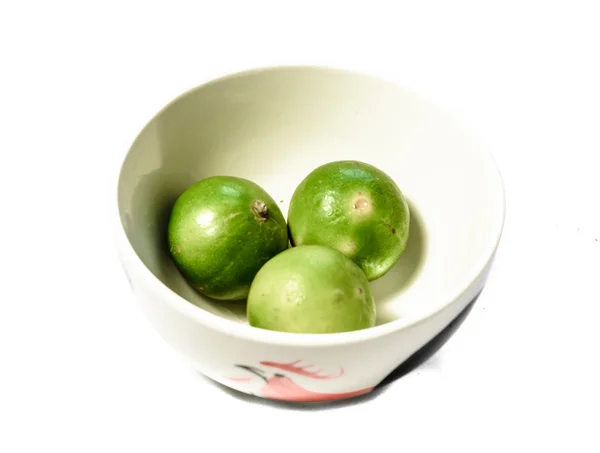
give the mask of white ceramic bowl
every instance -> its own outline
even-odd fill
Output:
[[[143,312],[165,340],[191,361],[200,372],[226,386],[263,397],[291,401],[324,401],[345,398],[369,392],[389,374],[444,329],[482,290],[501,236],[504,219],[504,193],[501,178],[492,156],[447,114],[404,89],[386,81],[346,71],[311,67],[281,67],[255,70],[228,76],[198,87],[177,98],[156,115],[138,135],[123,162],[118,183],[118,246],[122,262]],[[246,324],[244,303],[213,302],[194,291],[174,267],[166,246],[166,226],[170,210],[178,195],[197,180],[216,174],[245,177],[258,183],[280,203],[284,215],[295,187],[313,168],[330,161],[351,159],[363,161],[383,169],[395,180],[408,199],[412,215],[411,234],[406,251],[392,271],[372,284],[379,312],[375,328],[346,333],[321,335],[288,334],[253,328]]]

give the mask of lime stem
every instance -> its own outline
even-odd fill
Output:
[[[260,223],[264,222],[268,219],[269,213],[267,205],[263,201],[259,200],[254,200],[251,205],[251,211],[253,212],[255,220]]]

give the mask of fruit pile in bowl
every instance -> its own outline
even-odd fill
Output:
[[[224,77],[198,87],[175,99],[153,118],[138,135],[121,166],[117,187],[117,242],[122,263],[143,312],[162,337],[206,376],[234,389],[266,398],[291,401],[329,401],[367,393],[440,333],[476,298],[485,285],[501,235],[504,218],[504,195],[501,178],[491,154],[446,112],[392,83],[374,77],[341,70],[310,67],[281,67],[255,70]]]
[[[238,177],[214,176],[203,179],[186,190],[177,200],[171,213],[168,230],[169,251],[178,268],[193,287],[204,295],[220,300],[246,300],[249,325],[277,331],[301,333],[335,333],[374,327],[377,308],[368,282],[384,276],[399,259],[406,246],[409,234],[410,211],[401,191],[391,178],[379,169],[359,161],[339,161],[322,165],[309,174],[296,189],[291,198],[288,224],[277,204],[269,194],[254,182]],[[288,225],[294,248],[288,251]]]

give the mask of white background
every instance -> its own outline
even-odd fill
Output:
[[[145,451],[265,451],[339,452],[354,446],[363,450],[385,451],[544,451],[550,447],[573,452],[600,451],[597,429],[600,421],[599,361],[600,247],[600,16],[597,2],[565,1],[421,1],[380,3],[256,1],[164,2],[2,2],[0,9],[0,383],[0,451],[122,452]],[[151,116],[174,96],[213,77],[252,67],[291,63],[336,66],[367,71],[394,79],[449,109],[492,144],[506,184],[507,214],[504,236],[488,286],[460,330],[433,359],[379,393],[357,401],[310,410],[255,401],[222,389],[196,373],[162,342],[142,316],[132,298],[111,242],[109,220],[114,211],[113,186],[119,163],[132,139]]]

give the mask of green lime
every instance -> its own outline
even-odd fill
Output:
[[[307,175],[296,189],[290,201],[288,221],[292,241],[294,245],[317,244],[330,246],[342,252],[360,266],[370,281],[380,278],[390,270],[398,260],[405,248],[409,237],[409,207],[401,191],[391,177],[374,166],[359,161],[337,161],[320,166]]]
[[[271,330],[295,333],[336,333],[364,329],[374,326],[376,317],[376,308],[368,280],[360,268],[343,254],[331,248],[317,245],[308,245],[291,248],[274,257],[261,268],[251,285],[247,306],[247,315],[250,326]]]
[[[176,201],[171,213],[168,228],[168,240],[170,253],[177,267],[192,286],[205,295],[220,300],[237,300],[246,298],[251,283],[257,272],[268,260],[288,247],[287,227],[283,215],[273,199],[259,186],[253,182],[242,178],[227,176],[214,176],[202,180],[187,189]]]

